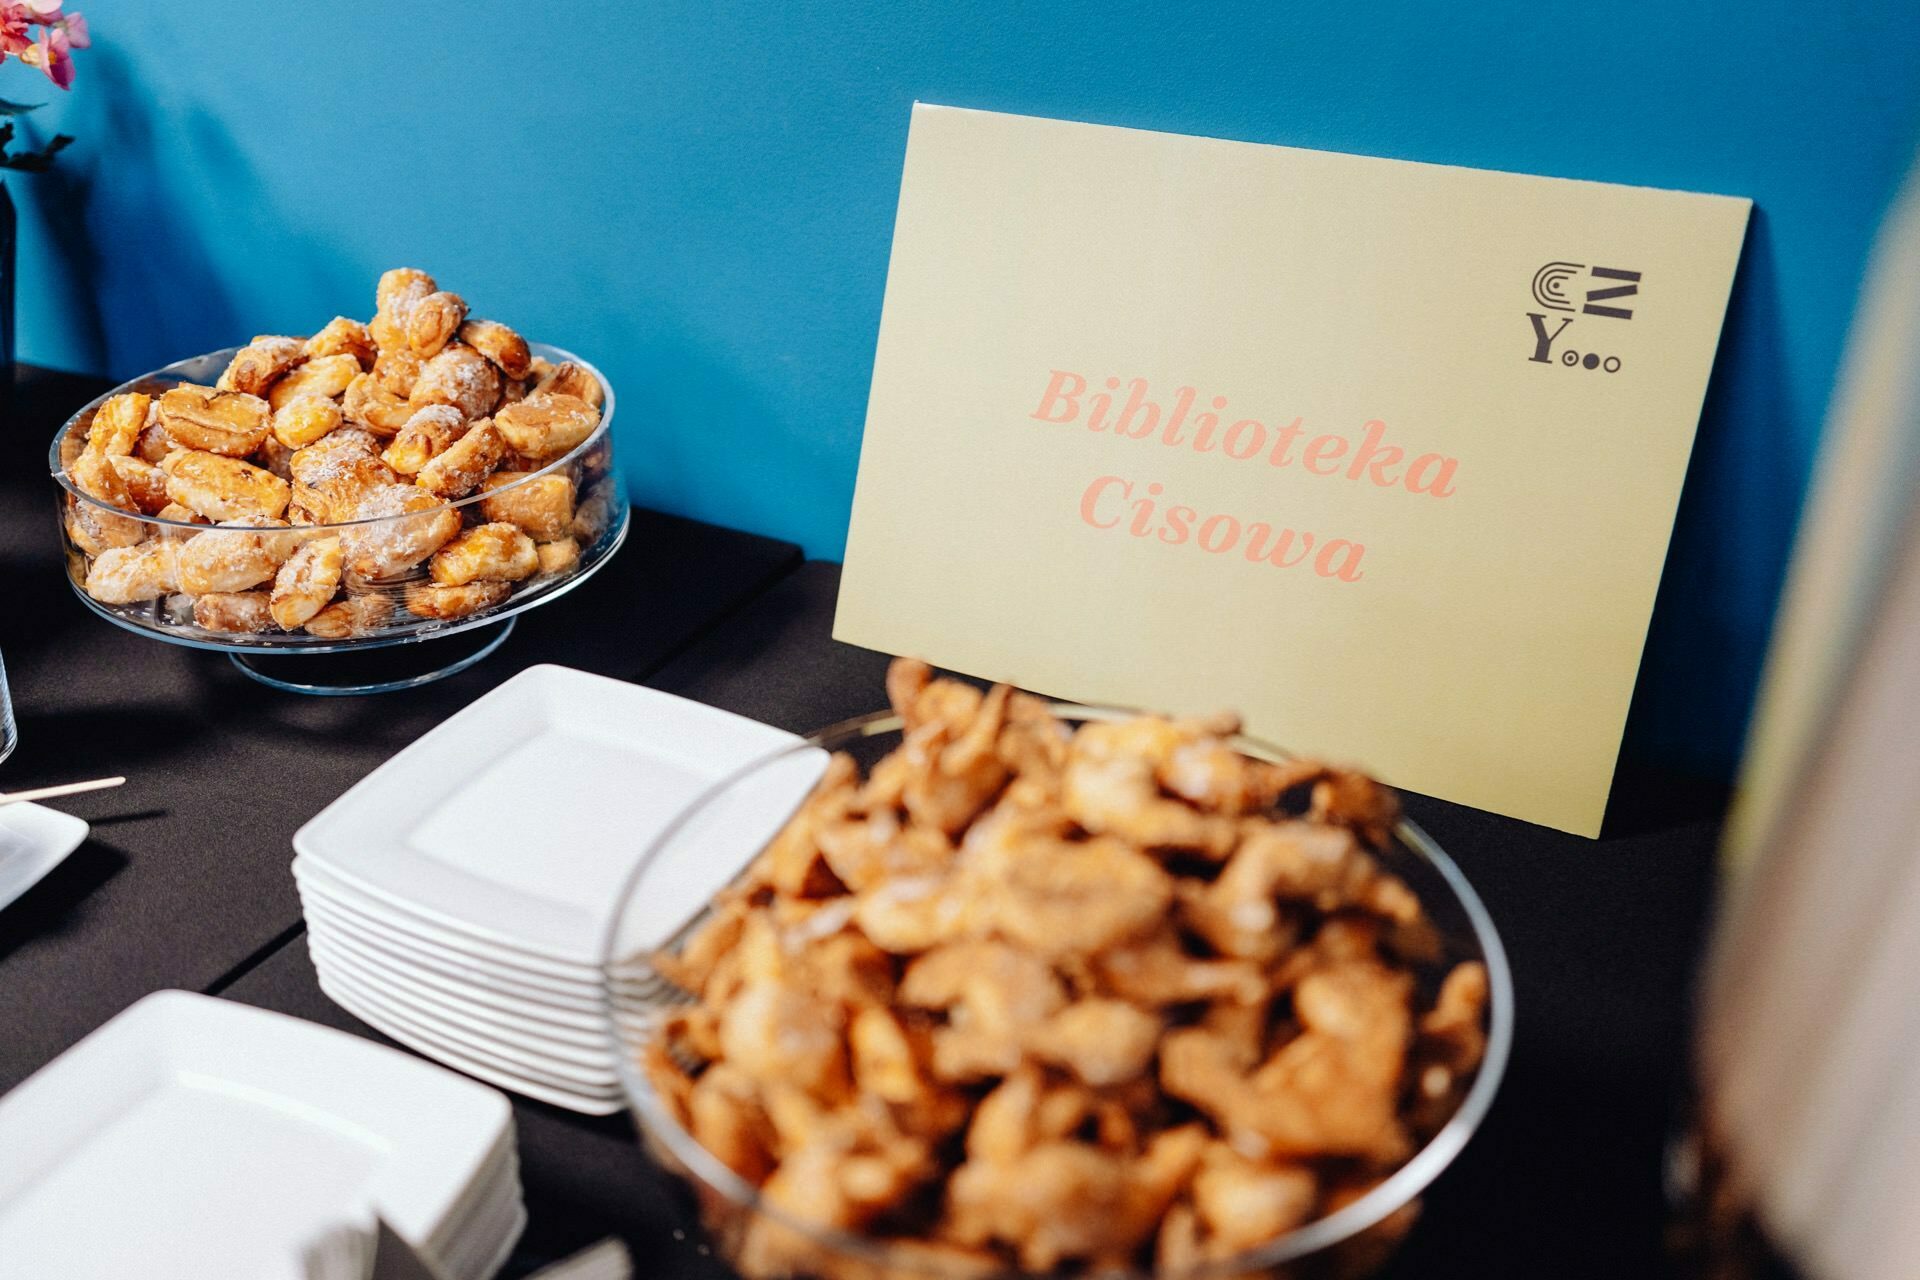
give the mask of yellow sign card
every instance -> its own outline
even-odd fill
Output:
[[[1750,205],[1746,200],[1256,145],[921,105],[912,122],[835,632],[837,638],[1075,700],[1190,712],[1237,708],[1253,732],[1301,751],[1356,763],[1399,786],[1586,835],[1597,832]]]

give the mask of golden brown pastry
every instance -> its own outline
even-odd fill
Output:
[[[260,336],[238,351],[218,382],[219,389],[239,392],[258,397],[266,394],[269,387],[306,357],[305,344],[302,340],[283,336]]]
[[[258,396],[238,391],[182,385],[167,391],[159,399],[159,422],[178,446],[241,459],[253,453],[264,440],[270,425],[271,406]]]
[[[345,597],[327,606],[308,620],[304,628],[309,634],[329,640],[345,640],[373,633],[388,623],[394,611],[394,605],[388,597],[379,593],[365,593]]]
[[[271,409],[278,411],[294,400],[304,397],[318,397],[331,400],[341,395],[362,370],[356,356],[348,351],[307,360],[272,385],[266,394]]]
[[[408,401],[385,390],[379,383],[375,374],[363,373],[351,381],[343,396],[342,409],[347,421],[383,439],[395,436],[412,416],[414,408]]]
[[[383,273],[376,287],[376,316],[369,326],[369,333],[381,351],[408,346],[408,327],[414,307],[438,288],[432,277],[424,272],[410,268],[398,268]]]
[[[1480,964],[1439,965],[1419,900],[1379,862],[1398,812],[1394,797],[1362,775],[1310,761],[1255,761],[1235,749],[1233,718],[1061,723],[1038,698],[933,678],[924,664],[898,661],[888,673],[888,696],[904,724],[901,745],[863,774],[850,756],[834,757],[810,798],[683,943],[652,958],[654,971],[690,998],[663,1014],[641,1062],[658,1097],[693,1138],[781,1210],[813,1226],[877,1237],[899,1257],[974,1274],[1180,1270],[1231,1261],[1350,1203],[1392,1175],[1454,1112],[1483,1055],[1489,982]],[[837,1256],[716,1196],[703,1205],[736,1270],[754,1279],[803,1274],[855,1280]]]
[[[461,438],[421,468],[415,479],[419,487],[443,499],[458,499],[474,491],[499,464],[508,450],[500,432],[491,420],[481,420],[473,424]]]
[[[103,549],[94,559],[87,573],[85,589],[90,597],[104,604],[127,604],[148,601],[178,590],[177,544],[169,539],[156,538],[134,546]]]
[[[540,573],[544,575],[561,575],[569,572],[578,565],[580,554],[579,544],[570,536],[553,541],[536,544],[536,550]]]
[[[399,475],[415,476],[429,463],[452,447],[468,430],[468,421],[458,408],[442,404],[430,404],[415,410],[383,454],[384,461]]]
[[[274,438],[287,448],[297,450],[314,443],[343,424],[344,416],[340,404],[334,399],[303,395],[286,403],[273,413],[271,430]]]
[[[433,582],[445,586],[461,586],[480,580],[514,582],[530,576],[539,570],[539,559],[533,540],[513,524],[489,523],[469,528],[457,536],[431,558],[430,571]]]
[[[179,589],[190,594],[239,592],[269,581],[297,546],[296,537],[284,522],[256,517],[219,524],[187,540],[180,546],[177,556]]]
[[[507,601],[519,582],[549,582],[579,569],[583,547],[603,534],[612,516],[612,487],[602,482],[607,451],[531,476],[593,433],[602,397],[598,381],[578,366],[535,359],[522,335],[498,321],[470,318],[465,301],[416,268],[398,268],[380,276],[371,323],[338,315],[308,338],[260,334],[237,351],[212,387],[188,384],[112,396],[97,407],[66,469],[72,486],[61,519],[75,556],[76,581],[102,604],[140,606],[164,597],[164,619],[235,634],[299,630],[327,639],[349,640],[389,626],[401,601],[413,601],[403,618],[467,618]],[[508,410],[512,440],[493,415]]]
[[[500,396],[501,374],[494,364],[472,348],[456,342],[446,346],[423,363],[409,398],[414,405],[438,403],[453,405],[469,418],[478,418],[491,413]]]
[[[501,409],[494,421],[511,449],[522,456],[535,459],[551,459],[565,453],[585,441],[599,424],[598,411],[589,403],[575,396],[551,391],[536,391],[524,400]]]
[[[196,625],[211,630],[239,633],[261,633],[274,627],[268,593],[264,591],[239,592],[210,592],[198,595],[194,600],[193,617]]]
[[[478,581],[462,585],[411,584],[406,588],[405,599],[408,610],[422,617],[443,620],[457,620],[504,603],[512,591],[509,583],[495,581]]]
[[[555,541],[569,536],[574,514],[574,487],[570,477],[556,472],[530,479],[532,472],[496,471],[484,479],[483,488],[486,495],[480,508],[488,521],[503,521],[517,526],[537,542]]]
[[[376,348],[366,327],[359,322],[346,317],[336,317],[306,341],[304,351],[309,361],[341,354],[352,355],[362,370],[371,368],[376,355]]]
[[[146,425],[152,399],[143,393],[133,392],[112,397],[99,406],[89,426],[86,448],[88,452],[115,456],[131,454]]]
[[[424,561],[460,532],[461,514],[416,486],[395,483],[375,487],[356,506],[352,518],[359,522],[343,529],[341,535],[347,567],[354,573],[373,580],[396,577]]]
[[[494,363],[508,379],[517,381],[526,378],[530,370],[531,355],[525,339],[506,325],[490,320],[469,320],[460,326],[458,334],[460,341],[478,351]]]
[[[414,353],[424,359],[438,354],[460,329],[467,312],[467,305],[460,296],[443,290],[422,297],[414,306],[407,322],[408,343]]]
[[[332,601],[341,583],[344,564],[342,539],[335,537],[317,538],[300,548],[278,568],[270,595],[270,611],[273,623],[291,632],[305,625]]]
[[[569,395],[585,401],[597,411],[603,404],[603,392],[598,380],[580,366],[570,361],[544,367],[533,389],[536,392],[545,392],[557,395]]]
[[[166,489],[167,476],[159,467],[129,454],[109,454],[106,459],[141,513],[149,515],[156,514],[171,502]]]
[[[424,361],[409,348],[390,348],[380,352],[371,369],[376,383],[383,390],[402,399],[410,398]]]
[[[167,493],[171,500],[213,521],[238,519],[247,516],[280,517],[284,512],[290,495],[289,482],[262,468],[216,453],[188,449],[172,454],[159,465],[167,477]]]

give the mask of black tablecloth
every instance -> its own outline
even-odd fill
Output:
[[[0,786],[129,765],[144,790],[74,805],[83,815],[151,811],[99,830],[87,853],[0,918],[0,1027],[29,1027],[22,1044],[0,1032],[0,1088],[144,991],[170,985],[205,990],[379,1038],[320,994],[296,924],[286,840],[298,823],[419,732],[527,663],[552,660],[627,678],[801,732],[878,707],[886,658],[830,640],[838,567],[814,562],[789,573],[790,548],[653,516],[604,577],[552,608],[534,613],[502,653],[471,673],[421,692],[327,705],[256,691],[215,660],[120,636],[82,612],[44,562],[53,535],[44,479],[0,476],[0,564],[31,579],[44,627],[0,617],[0,647],[12,658],[20,636],[29,743]],[[1455,857],[1484,897],[1511,951],[1519,1003],[1518,1043],[1506,1083],[1482,1132],[1427,1198],[1427,1214],[1393,1269],[1396,1277],[1619,1279],[1660,1274],[1661,1154],[1682,1067],[1692,968],[1710,890],[1720,790],[1623,767],[1604,837],[1594,842],[1412,795],[1408,809]],[[624,1118],[594,1121],[521,1099],[516,1103],[531,1224],[508,1275],[613,1232],[631,1241],[646,1273],[718,1277],[660,1175],[644,1163]],[[34,740],[60,744],[60,759],[30,757]]]

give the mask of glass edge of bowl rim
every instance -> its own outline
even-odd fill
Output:
[[[1396,820],[1394,836],[1439,875],[1463,910],[1489,976],[1487,1042],[1472,1084],[1451,1117],[1406,1162],[1354,1202],[1246,1252],[1176,1272],[1130,1269],[1100,1273],[1108,1280],[1217,1280],[1285,1265],[1354,1239],[1418,1198],[1459,1155],[1485,1120],[1510,1063],[1516,1013],[1511,967],[1499,931],[1478,893],[1452,858],[1421,826],[1403,815]],[[730,771],[691,800],[648,845],[622,880],[600,947],[602,1008],[628,1107],[642,1109],[650,1125],[636,1137],[660,1142],[695,1176],[726,1198],[733,1209],[764,1215],[803,1240],[846,1253],[858,1261],[939,1280],[960,1280],[962,1271],[926,1260],[900,1259],[884,1241],[790,1216],[693,1138],[663,1107],[630,1053],[614,998],[616,969],[629,958],[616,956],[624,907],[651,862],[709,801],[773,762],[850,737],[872,737],[901,728],[900,716],[889,708],[834,722]],[[1154,713],[1110,704],[1081,704],[1048,697],[1048,711],[1058,716],[1113,721]],[[1245,752],[1289,760],[1295,753],[1261,738],[1237,732],[1230,741]],[[1027,1277],[1017,1270],[982,1274],[986,1277]]]
[[[340,530],[398,520],[443,509],[458,509],[519,489],[549,475],[583,457],[602,438],[609,435],[617,400],[611,383],[595,364],[553,344],[529,342],[530,349],[536,347],[586,369],[602,387],[603,403],[594,431],[567,453],[505,486],[475,492],[424,511],[372,517],[362,520],[291,527],[306,529]],[[230,359],[248,344],[244,344],[183,358],[124,381],[86,403],[63,421],[49,444],[48,465],[51,478],[70,495],[106,513],[160,527],[201,532],[221,526],[162,519],[157,516],[129,512],[88,495],[75,486],[60,463],[60,448],[78,422],[109,400],[127,393],[142,381],[175,376],[168,371],[223,355]]]
[[[103,620],[136,635],[186,649],[234,655],[268,657],[329,656],[441,640],[489,626],[510,622],[579,588],[622,548],[630,531],[631,508],[623,502],[617,524],[609,527],[615,536],[594,560],[556,579],[537,592],[515,593],[507,603],[433,629],[424,628],[400,633],[379,631],[323,643],[307,644],[207,640],[166,630],[161,625],[141,623],[117,614],[88,595],[81,584],[67,574],[68,584],[79,601]],[[273,637],[283,642],[292,632]]]

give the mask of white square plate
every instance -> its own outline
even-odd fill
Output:
[[[324,943],[314,943],[312,953],[318,972],[343,979],[394,1006],[399,1013],[458,1042],[471,1040],[475,1047],[510,1054],[525,1054],[561,1076],[577,1070],[583,1083],[611,1083],[617,1078],[611,1038],[604,1033],[584,1044],[547,1036],[548,1027],[522,1019],[516,1019],[468,1002],[449,998],[405,981],[388,971],[371,969],[345,951]]]
[[[538,955],[522,947],[493,942],[415,910],[395,905],[389,898],[373,895],[355,886],[323,864],[297,854],[290,866],[303,903],[303,912],[311,908],[337,913],[343,910],[394,937],[456,953],[499,970],[524,975],[528,981],[559,990],[598,992],[601,980],[600,966]]]
[[[302,889],[302,909],[311,933],[332,936],[349,935],[376,944],[398,963],[410,968],[427,966],[468,983],[600,1020],[606,1004],[598,980],[592,985],[515,969],[492,959],[441,945],[429,939],[396,931],[390,924]]]
[[[5,908],[65,858],[87,838],[90,826],[79,818],[29,802],[0,805],[0,908]]]
[[[549,1078],[536,1079],[520,1073],[492,1056],[475,1054],[436,1037],[416,1025],[395,1020],[354,991],[334,981],[330,975],[322,974],[318,982],[323,992],[339,1006],[408,1048],[485,1082],[551,1105],[590,1115],[612,1115],[625,1107],[619,1089],[583,1091]]]
[[[499,1038],[468,1022],[405,999],[375,985],[360,974],[334,965],[323,965],[316,971],[325,991],[341,990],[383,1015],[381,1026],[402,1027],[473,1059],[490,1062],[511,1073],[581,1093],[613,1095],[618,1089],[617,1070],[609,1059],[601,1066],[586,1065],[552,1056],[526,1044]]]
[[[643,687],[545,664],[528,669],[460,711],[381,766],[302,828],[293,839],[297,852],[369,896],[495,943],[579,964],[597,964],[609,919],[630,870],[656,836],[709,787],[750,763],[794,744],[796,737],[742,717]],[[715,858],[702,875],[674,885],[674,907],[687,919],[773,835],[792,808],[778,813],[732,812],[716,834]]]
[[[503,1204],[521,1199],[520,1168],[517,1152],[510,1143],[504,1152],[491,1158],[490,1167],[470,1186],[462,1203],[454,1208],[426,1246],[434,1255],[445,1259],[457,1250],[458,1244],[493,1218]]]
[[[514,1178],[490,1188],[486,1200],[465,1217],[448,1245],[431,1251],[452,1280],[476,1280],[480,1276],[490,1277],[499,1269],[498,1265],[488,1268],[487,1261],[517,1239],[524,1224],[524,1203],[516,1171]]]
[[[469,1008],[478,1016],[504,1020],[527,1039],[551,1040],[604,1050],[609,1046],[607,1018],[603,1007],[593,1012],[579,1012],[543,1001],[528,999],[500,989],[498,984],[465,976],[451,976],[426,961],[409,956],[349,930],[328,925],[315,931],[309,923],[309,946],[333,953],[329,957],[378,979],[381,983],[429,994],[456,1007]]]
[[[301,1248],[331,1223],[379,1212],[409,1242],[425,1243],[484,1173],[513,1119],[501,1095],[388,1048],[286,1016],[184,992],[162,992],[140,1000],[0,1100],[0,1253],[10,1273],[72,1277],[295,1277]]]
[[[503,1216],[482,1230],[477,1230],[461,1242],[463,1246],[448,1258],[449,1268],[456,1280],[463,1276],[471,1280],[491,1280],[505,1265],[528,1222],[528,1212],[522,1200],[517,1195],[503,1211]],[[491,1240],[492,1246],[489,1250],[481,1245],[482,1240]]]

